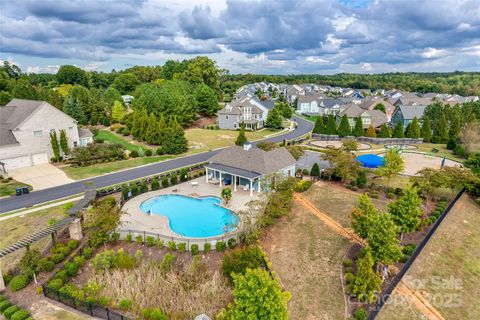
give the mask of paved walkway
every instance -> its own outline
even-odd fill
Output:
[[[32,186],[34,190],[40,190],[61,185],[69,183],[74,181],[67,176],[63,171],[48,163],[44,164],[27,167],[11,170],[9,172],[9,176],[18,181],[28,184]]]

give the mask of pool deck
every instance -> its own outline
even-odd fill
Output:
[[[164,216],[153,214],[146,214],[140,208],[141,203],[155,196],[170,194],[175,194],[196,197],[200,197],[211,196],[220,197],[222,187],[205,182],[205,177],[201,177],[180,184],[156,191],[151,191],[137,196],[127,201],[121,209],[125,213],[121,217],[121,227],[124,231],[129,229],[156,233],[167,236],[182,237],[170,230],[168,219]],[[232,190],[232,198],[227,206],[222,203],[221,205],[235,212],[243,209],[248,202],[258,199],[259,195],[257,192],[251,198],[248,191],[239,190],[235,191]],[[192,185],[192,181],[198,183],[198,185]]]

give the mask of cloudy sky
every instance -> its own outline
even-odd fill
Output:
[[[305,0],[299,1],[285,0],[125,0],[105,1],[83,0],[2,0],[0,4],[0,60],[9,60],[21,66],[22,70],[29,72],[55,72],[61,64],[74,64],[88,70],[109,71],[113,69],[124,69],[134,65],[151,65],[162,64],[169,59],[181,60],[199,55],[206,55],[216,60],[218,65],[235,73],[266,73],[271,74],[361,72],[373,73],[403,71],[480,71],[480,0]]]

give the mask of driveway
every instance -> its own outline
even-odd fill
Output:
[[[10,169],[9,174],[13,179],[28,184],[32,186],[34,190],[40,190],[65,184],[75,181],[69,178],[68,178],[66,174],[61,170],[50,164],[43,164],[11,170]]]

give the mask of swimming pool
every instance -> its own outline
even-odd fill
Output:
[[[384,157],[373,154],[366,154],[364,155],[359,156],[355,159],[360,162],[363,167],[370,168],[377,168],[384,165]]]
[[[180,235],[188,237],[199,237],[197,238],[217,236],[234,230],[238,224],[239,220],[238,216],[231,211],[223,207],[219,206],[221,199],[216,197],[210,197],[196,198],[180,195],[160,195],[147,200],[140,204],[140,208],[143,212],[148,213],[162,215],[168,218],[170,227],[172,231]]]

